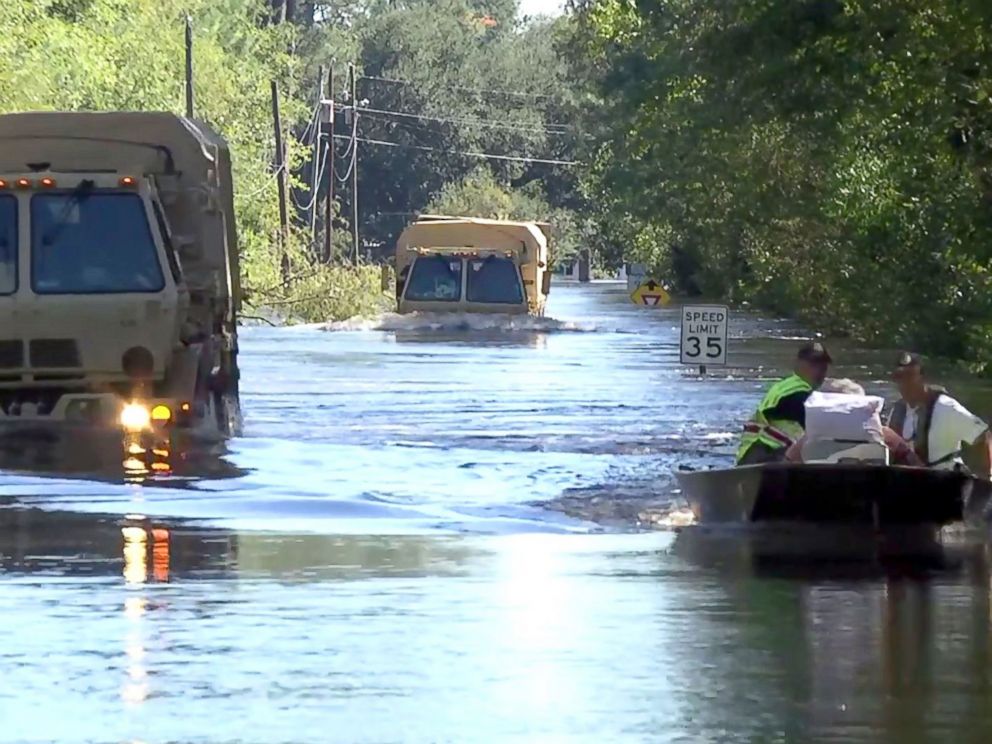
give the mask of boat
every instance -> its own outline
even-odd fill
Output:
[[[869,527],[877,530],[921,525],[940,527],[972,519],[983,514],[990,497],[990,483],[961,472],[867,462],[794,463],[784,462],[697,471],[678,471],[676,478],[698,524],[811,523]]]

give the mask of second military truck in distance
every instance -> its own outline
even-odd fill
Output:
[[[398,241],[396,251],[397,300],[398,312],[465,312],[543,315],[550,286],[549,254],[550,226],[542,223],[424,215],[406,227]]]
[[[89,113],[46,112],[0,115],[0,435],[12,431],[85,428],[169,433],[182,430],[213,437],[235,433],[239,426],[237,316],[241,296],[229,150],[224,140],[204,123],[167,113],[139,112]]]

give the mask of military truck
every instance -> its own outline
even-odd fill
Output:
[[[0,115],[0,435],[19,431],[75,428],[173,433],[184,430],[210,436],[232,435],[239,429],[237,317],[240,304],[239,270],[229,150],[224,140],[204,123],[168,113],[142,112],[84,113],[49,112]]]
[[[551,227],[545,223],[511,221],[435,215],[423,215],[405,228],[398,240],[396,250],[396,293],[398,312],[466,312],[544,315],[551,278],[548,262]]]

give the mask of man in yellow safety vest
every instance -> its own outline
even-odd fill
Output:
[[[745,425],[736,459],[737,465],[759,464],[784,460],[788,447],[803,435],[805,427],[805,403],[810,394],[823,383],[832,360],[825,347],[819,341],[802,346],[798,353],[794,373],[771,386],[750,419]]]

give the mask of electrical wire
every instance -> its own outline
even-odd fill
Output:
[[[515,156],[476,152],[451,150],[415,145],[410,145],[366,138],[355,138],[358,142],[374,145],[418,150],[428,152],[435,152],[453,155],[459,155],[484,159],[492,159],[505,161],[569,166],[580,165],[580,161],[571,161],[521,156]],[[335,139],[350,139],[345,135],[335,135]]]
[[[358,153],[357,144],[359,140],[357,133],[358,118],[357,109],[352,112],[352,130],[348,149],[345,156],[346,158],[349,151],[351,155],[351,160],[346,173],[344,177],[337,177],[341,183],[347,183],[348,179],[351,177],[356,166]]]
[[[440,117],[389,110],[369,108],[359,108],[358,111],[378,115],[391,116],[443,123],[499,129],[514,131],[545,134],[558,136],[567,135],[568,131],[561,125],[554,125],[555,128],[547,127],[536,127],[518,126],[488,121],[481,119]]]
[[[344,183],[348,182],[356,165],[357,157],[357,148],[352,148],[351,158],[347,170],[344,176],[335,175],[339,182]],[[346,136],[342,135],[339,137],[343,138]]]
[[[322,182],[324,173],[329,159],[328,154],[331,149],[325,145],[318,167],[317,176],[315,182],[315,186],[309,202],[305,205],[295,204],[298,209],[305,212],[311,210],[316,203],[319,192],[319,186]]]
[[[319,133],[320,128],[317,124],[319,117],[322,103],[318,102],[311,113],[306,127],[300,137],[300,141],[311,146],[314,142],[314,136]]]
[[[550,94],[540,94],[521,91],[512,91],[504,89],[488,89],[454,85],[448,85],[443,87],[450,89],[483,94],[490,94],[523,97],[534,99],[541,99],[550,100],[556,97]],[[360,79],[387,83],[412,87],[422,87],[421,84],[412,81],[378,76],[362,75]]]
[[[275,180],[281,173],[285,169],[285,165],[280,165],[275,171],[268,175],[264,183],[259,187],[253,191],[246,194],[239,194],[240,198],[249,200],[256,197],[265,191]]]

